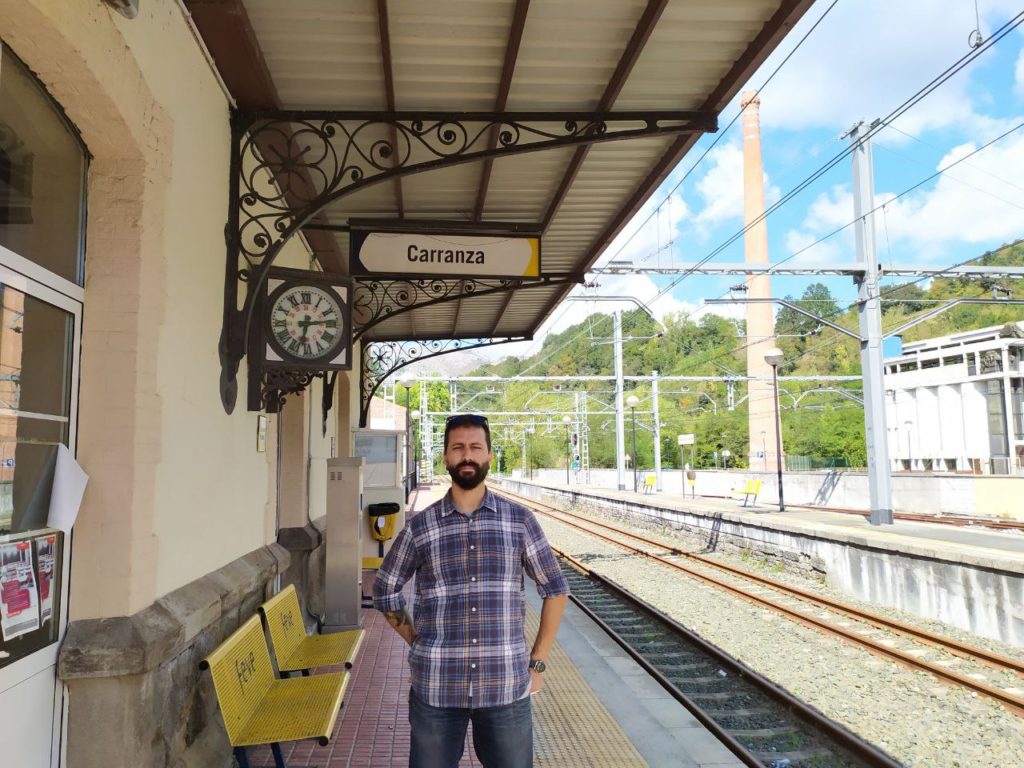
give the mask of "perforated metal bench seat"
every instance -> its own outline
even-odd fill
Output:
[[[283,673],[297,671],[307,672],[313,668],[343,664],[347,669],[351,668],[362,645],[365,633],[362,629],[323,635],[307,635],[294,584],[289,586],[260,606],[259,610],[266,620],[279,670]]]
[[[276,767],[287,768],[278,743],[315,738],[322,746],[327,744],[333,732],[349,679],[347,671],[284,680],[276,679],[260,617],[254,614],[201,662],[200,668],[210,670],[228,739],[242,768],[248,767],[246,747],[268,744],[272,747]]]

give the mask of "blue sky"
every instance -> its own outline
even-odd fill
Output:
[[[875,202],[886,206],[876,218],[877,252],[882,263],[953,264],[1024,236],[1024,127],[898,201],[892,198],[1024,120],[1024,26],[1012,32],[883,131],[874,140]],[[968,40],[975,27],[975,0],[841,0],[759,95],[767,203],[772,204],[849,144],[838,138],[856,122],[885,116],[968,52]],[[627,260],[640,268],[700,261],[742,228],[742,136],[738,120],[677,190],[671,191],[715,137],[705,136],[597,263]],[[844,161],[768,218],[769,259],[776,263],[854,218],[850,193],[851,160]],[[688,277],[666,295],[653,300],[668,279],[636,274],[601,278],[600,294],[633,295],[651,303],[656,315],[685,311],[697,319],[706,311],[702,299],[719,297],[742,277]],[[537,351],[546,332],[561,330],[595,311],[609,312],[613,305],[577,302],[557,308],[535,343],[494,348],[494,357]],[[801,254],[791,265],[845,264],[854,262],[852,227]],[[747,89],[758,89],[831,3],[820,0],[748,83]],[[1020,0],[978,0],[982,36],[987,38],[1023,8]],[[799,296],[814,278],[776,277],[772,294]],[[847,304],[856,292],[849,278],[825,279],[835,297]],[[742,237],[713,261],[743,261]],[[739,110],[738,98],[722,112],[723,129]],[[716,313],[741,316],[738,308],[714,307]]]

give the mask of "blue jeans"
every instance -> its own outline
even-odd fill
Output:
[[[530,696],[507,705],[483,708],[438,708],[425,703],[410,690],[409,703],[409,717],[411,732],[410,768],[456,768],[464,751],[468,723],[472,720],[474,750],[484,768],[533,768],[532,705]]]

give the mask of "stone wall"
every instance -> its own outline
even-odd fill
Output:
[[[199,662],[236,628],[257,611],[277,577],[287,571],[291,559],[288,550],[276,543],[252,552],[164,596],[131,616],[73,621],[59,655],[58,675],[69,689],[68,768],[104,768],[129,765],[133,768],[228,768],[233,762],[209,673],[199,671]]]

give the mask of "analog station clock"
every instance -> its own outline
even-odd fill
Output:
[[[322,273],[283,269],[272,271],[267,282],[267,292],[262,315],[262,335],[264,343],[264,361],[277,367],[282,366],[319,370],[350,369],[351,336],[348,283],[343,279],[332,280]]]
[[[270,345],[282,358],[307,363],[333,360],[344,341],[345,321],[341,298],[329,287],[295,282],[284,282],[273,291],[269,298],[267,340]]]

